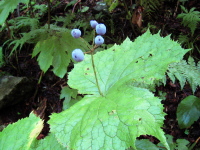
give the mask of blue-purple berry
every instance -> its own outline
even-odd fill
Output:
[[[96,33],[100,35],[104,35],[106,32],[106,26],[104,24],[100,23],[101,24],[97,24],[96,27]]]
[[[74,29],[71,31],[71,35],[75,38],[79,38],[81,35],[81,31],[78,29]]]
[[[92,28],[96,28],[96,25],[98,25],[98,22],[96,20],[92,20],[91,19],[90,24]]]
[[[81,49],[75,49],[74,51],[73,49],[72,56],[72,57],[75,61],[80,62],[84,60],[84,54]]]
[[[104,38],[101,36],[99,35],[95,37],[95,44],[98,46],[104,43]]]

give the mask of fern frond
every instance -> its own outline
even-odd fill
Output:
[[[9,56],[11,56],[15,50],[19,47],[19,50],[21,50],[22,46],[26,43],[32,44],[33,43],[37,43],[38,41],[42,41],[47,39],[50,36],[54,35],[58,32],[67,32],[68,30],[69,29],[59,27],[55,25],[51,25],[49,30],[46,24],[44,27],[43,25],[43,27],[39,29],[31,30],[30,32],[26,33],[21,33],[22,37],[19,39],[17,39],[11,42],[8,46],[14,45],[14,46],[11,51]]]
[[[190,42],[188,41],[190,40],[188,35],[185,35],[181,33],[178,38],[178,41],[182,44]]]
[[[110,11],[108,12],[112,12],[120,3],[119,0],[104,0],[105,3],[109,6],[108,10]]]
[[[47,12],[48,8],[45,4],[42,4],[38,5],[34,5],[33,7],[33,11],[38,13],[34,14],[38,17],[42,15]]]
[[[180,42],[181,44],[184,48],[194,49],[194,42],[195,42],[192,38],[188,38],[191,36],[187,35],[183,35],[182,32],[178,37],[179,44]]]
[[[34,30],[38,28],[39,26],[39,20],[37,18],[23,17],[17,17],[16,20],[16,27],[14,28],[18,29],[24,27],[30,27],[30,30]]]
[[[183,19],[182,22],[182,23],[185,27],[189,27],[191,31],[192,35],[193,35],[195,30],[196,30],[197,25],[200,21],[200,13],[199,11],[195,11],[195,8],[191,8],[189,11],[183,6],[181,6],[181,9],[186,13],[182,13],[177,16],[177,18],[179,18]]]
[[[31,31],[27,33],[21,33],[22,37],[23,38],[17,39],[11,42],[8,46],[11,47],[9,46],[14,45],[14,47],[13,47],[11,52],[10,52],[9,56],[11,56],[15,50],[19,47],[19,50],[21,50],[22,46],[26,43],[35,43],[39,41],[39,40],[43,40],[47,38],[48,34],[48,30],[44,28],[42,30],[42,28],[40,29],[36,29]]]
[[[69,15],[68,14],[65,18],[64,22],[63,27],[67,27],[68,25],[68,28],[71,23],[72,25],[72,21],[76,16],[73,14]]]
[[[197,67],[199,71],[200,69],[200,60],[197,64]]]
[[[192,57],[189,57],[188,61],[182,60],[181,62],[177,63],[170,64],[168,68],[167,74],[172,81],[173,82],[175,82],[176,77],[179,80],[181,87],[182,90],[187,80],[190,85],[192,89],[193,93],[194,93],[196,89],[200,84],[200,64],[199,62],[197,66]]]
[[[155,15],[159,10],[161,6],[161,5],[164,0],[140,0],[139,2],[139,6],[140,5],[144,7],[144,18],[147,18],[149,20],[153,20],[154,17],[158,15]]]
[[[2,25],[4,23],[8,16],[11,11],[12,13],[19,3],[27,3],[28,5],[29,0],[2,0],[4,1],[0,1],[0,25]]]

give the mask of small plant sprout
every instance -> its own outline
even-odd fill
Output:
[[[75,61],[80,62],[84,60],[84,54],[81,49],[75,49],[74,51],[73,49],[72,56],[72,57]]]
[[[79,38],[81,35],[81,31],[78,29],[74,29],[71,31],[71,35],[75,38]]]
[[[104,24],[100,23],[101,24],[96,25],[96,33],[100,35],[104,35],[106,32],[106,26]]]
[[[104,43],[104,38],[101,36],[99,35],[95,37],[95,44],[98,46]]]
[[[92,20],[91,19],[90,24],[92,28],[96,28],[96,25],[98,25],[98,22],[96,20]]]

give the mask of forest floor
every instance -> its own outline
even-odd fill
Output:
[[[27,77],[31,79],[35,82],[35,89],[38,89],[33,94],[33,96],[13,106],[8,107],[0,111],[0,117],[5,125],[15,122],[20,119],[29,116],[30,112],[34,110],[38,113],[43,113],[45,124],[44,128],[38,138],[42,138],[47,135],[49,131],[49,127],[47,123],[50,114],[54,112],[57,113],[62,112],[63,100],[60,100],[60,93],[62,86],[66,85],[67,81],[67,75],[62,79],[54,75],[50,69],[43,75],[40,85],[37,84],[39,78],[42,73],[36,59],[31,57],[32,48],[30,45],[30,50],[22,50],[17,56],[10,59],[10,62],[0,69],[0,71],[9,73],[10,75],[17,76],[23,76]],[[182,91],[178,82],[174,83],[168,79],[166,86],[161,86],[157,87],[157,91],[161,91],[166,92],[165,100],[162,101],[164,106],[164,110],[163,110],[166,114],[163,129],[165,133],[173,136],[174,140],[179,139],[186,139],[192,143],[194,143],[200,136],[200,119],[197,121],[190,127],[187,130],[188,133],[186,135],[185,129],[180,129],[178,125],[176,114],[177,107],[181,100],[188,96],[193,94],[189,85],[185,85],[184,89]],[[170,23],[168,20],[168,26],[175,26],[176,22],[172,20]],[[200,88],[198,88],[195,93],[196,97],[200,97]],[[196,149],[200,148],[200,141],[196,144]],[[160,19],[160,22],[157,22],[157,24],[163,24],[164,19]],[[130,25],[125,32],[124,33],[128,32],[130,29]],[[121,20],[114,20],[117,22],[121,22]],[[54,13],[60,12],[57,9]],[[200,59],[199,55],[198,58]]]

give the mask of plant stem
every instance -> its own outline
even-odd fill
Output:
[[[34,94],[32,98],[34,99],[32,100],[34,100],[38,92],[38,89],[40,85],[44,72],[42,71],[41,71],[37,84],[37,86]]]
[[[5,23],[8,30],[8,35],[10,39],[13,39],[11,33],[11,29],[10,31],[9,25],[7,19],[6,19]]]
[[[47,0],[48,4],[48,29],[50,29],[50,16],[51,18],[50,13],[50,0]]]
[[[38,86],[40,84],[44,73],[42,70],[38,81]]]
[[[97,77],[96,70],[95,66],[94,61],[93,53],[96,47],[94,47],[91,52],[92,65],[94,72],[94,74],[97,86],[98,90],[100,95],[103,96],[103,95],[100,89]]]
[[[196,145],[200,139],[200,137],[198,137],[198,138],[192,145],[188,147],[188,150],[192,150]]]
[[[90,50],[93,49],[89,47],[91,46],[81,37],[79,37],[85,44]]]
[[[17,8],[17,16],[20,17],[20,3],[18,3]]]
[[[77,4],[81,2],[81,0],[78,0],[74,5],[72,11],[72,15],[74,12],[75,8]]]

